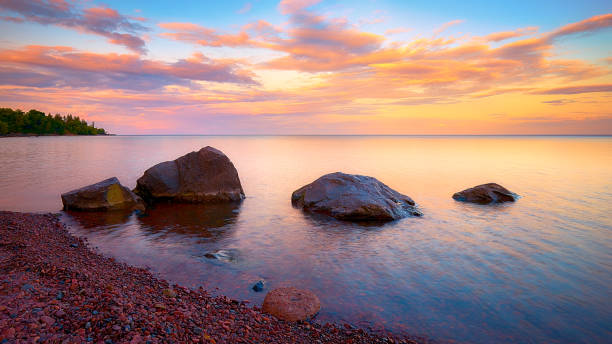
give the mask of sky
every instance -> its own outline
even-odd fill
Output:
[[[432,135],[543,134],[612,134],[612,1],[510,1],[308,0],[194,1],[0,0],[0,107],[78,115],[115,134],[306,135],[349,134]]]

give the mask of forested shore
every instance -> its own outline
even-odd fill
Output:
[[[108,135],[104,129],[95,127],[95,123],[89,124],[78,116],[67,115],[63,116],[59,114],[51,115],[34,109],[24,112],[18,109],[14,110],[10,108],[0,108],[0,136],[21,136],[44,135]]]

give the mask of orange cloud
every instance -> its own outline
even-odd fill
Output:
[[[612,84],[598,84],[594,85],[583,85],[562,87],[540,90],[531,93],[536,94],[550,95],[559,94],[579,94],[583,93],[606,92],[612,92]]]
[[[161,36],[175,40],[189,42],[200,45],[217,47],[226,46],[234,47],[239,46],[247,46],[251,44],[249,36],[245,31],[235,34],[219,34],[214,30],[190,23],[161,23],[157,25],[164,29],[170,30],[176,32],[165,32],[160,34]]]
[[[607,14],[599,15],[583,20],[579,22],[566,25],[552,32],[549,37],[552,39],[572,34],[594,32],[602,29],[612,27],[612,12]]]
[[[521,37],[523,36],[532,34],[537,32],[538,28],[536,27],[525,27],[527,28],[522,28],[512,31],[498,32],[490,34],[484,37],[485,40],[491,42],[497,42],[513,38]]]

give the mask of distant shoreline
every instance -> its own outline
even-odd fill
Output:
[[[13,133],[5,135],[0,135],[0,138],[17,137],[30,137],[49,136],[117,136],[114,134],[62,134],[43,134],[23,133]]]

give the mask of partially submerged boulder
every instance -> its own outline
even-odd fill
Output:
[[[518,195],[495,183],[487,183],[470,188],[453,194],[452,198],[458,201],[475,203],[480,204],[487,204],[509,202],[514,202],[518,197]]]
[[[388,221],[395,220],[409,216],[422,216],[421,212],[416,208],[415,203],[411,198],[396,191],[374,178],[360,175],[354,175],[338,172],[325,175],[311,183],[293,192],[292,197],[292,204],[297,207],[309,212],[322,213],[342,220],[355,221]]]
[[[291,321],[299,321],[308,319],[317,314],[320,309],[320,301],[316,295],[309,291],[301,290],[292,287],[276,288],[268,293],[265,298],[262,307],[262,311],[272,315],[282,320]]]
[[[245,197],[236,169],[227,156],[215,148],[207,146],[199,151],[189,153],[173,161],[162,162],[146,170],[142,177],[138,179],[135,192],[147,201],[165,200],[188,203],[210,203],[240,201]]]
[[[122,186],[116,176],[103,181],[68,192],[61,195],[63,205],[65,210],[92,211],[118,210],[137,209],[144,209],[141,199],[126,187]]]

